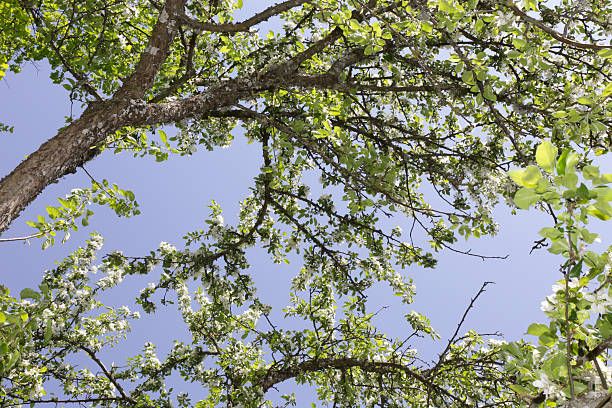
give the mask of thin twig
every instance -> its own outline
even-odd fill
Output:
[[[490,284],[494,284],[496,282],[485,281],[475,296],[471,300],[468,306],[464,312],[460,321],[454,333],[448,341],[447,345],[443,352],[440,354],[439,359],[436,365],[430,372],[427,378],[431,379],[435,375],[442,363],[451,346],[455,340],[469,312],[473,307],[476,301],[480,296],[480,295],[486,291],[486,287]]]
[[[96,355],[92,350],[85,346],[81,345],[77,345],[77,347],[86,352],[93,361],[98,365],[110,382],[114,385],[121,395],[123,399],[131,403],[131,404],[136,405],[136,401],[129,396],[122,387],[117,381],[112,373],[108,371],[108,370],[104,364]]]
[[[5,238],[0,238],[0,243],[2,242],[6,242],[19,241],[28,240],[33,238],[37,238],[45,235],[46,233],[50,231],[51,230],[46,230],[32,235],[23,237]]]

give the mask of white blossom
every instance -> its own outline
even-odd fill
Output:
[[[224,224],[224,218],[219,214],[214,217],[212,221],[213,223],[219,226],[223,226]]]
[[[556,398],[562,396],[561,390],[550,380],[546,374],[540,372],[540,378],[532,383],[535,387],[541,390],[547,397],[551,397]]]
[[[299,248],[299,241],[297,240],[292,236],[293,237],[289,237],[286,242],[287,243],[287,247],[292,250]]]
[[[555,307],[555,305],[548,300],[548,297],[547,299],[541,302],[541,306],[540,309],[544,312],[550,312],[554,311]]]
[[[607,293],[603,293],[594,293],[592,294],[588,293],[583,296],[587,301],[591,302],[591,311],[594,313],[603,314],[607,312],[607,308],[612,305],[612,300]]]
[[[164,242],[162,241],[159,246],[161,252],[164,253],[169,253],[174,252],[176,251],[176,247],[166,242]]]

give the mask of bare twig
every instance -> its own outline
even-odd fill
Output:
[[[473,307],[477,299],[486,291],[486,287],[491,284],[495,283],[490,281],[485,281],[475,296],[471,300],[468,306],[464,312],[460,321],[457,326],[456,330],[448,341],[447,345],[443,351],[440,355],[437,363],[434,367],[430,372],[428,376],[429,379],[433,378],[444,360],[445,357],[456,338],[469,312]]]
[[[96,355],[92,350],[85,346],[81,345],[75,345],[80,349],[86,352],[89,356],[100,368],[109,381],[113,384],[121,395],[123,400],[127,401],[136,406],[136,401],[129,396],[122,387],[117,381],[112,373],[108,371],[108,370],[104,364]]]

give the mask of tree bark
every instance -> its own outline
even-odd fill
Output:
[[[8,228],[10,224],[20,213],[46,186],[67,174],[75,172],[77,167],[92,159],[96,155],[94,148],[110,134],[126,124],[121,121],[129,100],[141,99],[152,85],[160,68],[167,57],[178,28],[177,20],[184,12],[185,0],[167,0],[164,4],[147,45],[131,75],[117,92],[109,101],[92,103],[79,119],[62,130],[21,163],[8,175],[0,181],[0,234]]]

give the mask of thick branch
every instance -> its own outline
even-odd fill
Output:
[[[210,88],[201,94],[170,102],[152,105],[137,101],[115,100],[91,104],[80,118],[62,130],[21,163],[8,175],[0,181],[0,233],[6,230],[10,224],[29,203],[49,184],[66,175],[75,172],[77,168],[95,157],[97,151],[92,149],[103,142],[108,135],[125,126],[140,126],[171,123],[193,117],[203,117],[217,112],[223,108],[229,108],[240,100],[251,97],[252,93],[292,86],[289,78],[277,77],[268,80],[252,78],[231,80],[219,86]]]
[[[612,46],[608,45],[601,45],[577,42],[566,37],[560,33],[549,27],[544,23],[528,15],[511,2],[507,2],[506,5],[518,16],[525,21],[534,25],[557,40],[570,46],[577,48],[595,50],[612,49]]]
[[[111,106],[107,103],[94,103],[88,108],[79,119],[60,131],[57,135],[45,143],[35,152],[30,155],[11,172],[0,181],[0,233],[7,229],[10,224],[29,203],[48,185],[63,176],[75,172],[76,167],[91,159],[95,154],[92,148],[118,127],[114,126],[108,118],[113,115],[117,118],[119,111],[118,106]],[[111,109],[102,109],[103,106]]]
[[[213,32],[231,33],[248,31],[252,27],[267,20],[272,17],[290,9],[308,2],[310,0],[289,0],[284,2],[274,5],[242,22],[236,23],[221,24],[202,22],[190,17],[183,13],[179,14],[179,19],[182,24],[195,30]]]
[[[577,358],[576,363],[576,367],[578,367],[589,361],[596,359],[600,355],[609,348],[612,348],[612,337],[606,339],[599,344],[590,351],[583,356]]]
[[[364,371],[372,373],[390,374],[394,372],[401,372],[415,379],[428,388],[433,388],[437,392],[450,398],[463,406],[468,406],[465,402],[445,389],[435,384],[417,372],[402,364],[391,362],[377,362],[364,359],[346,357],[344,358],[330,358],[305,361],[288,367],[268,371],[256,384],[265,392],[275,385],[288,379],[293,378],[301,374],[331,369],[345,370],[351,368],[359,368]]]
[[[167,0],[164,7],[160,13],[156,24],[152,32],[150,39],[133,72],[126,80],[121,88],[115,94],[114,99],[141,99],[149,88],[153,85],[156,75],[169,54],[170,46],[173,41],[177,31],[177,17],[182,14],[186,0]]]

